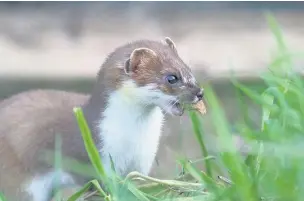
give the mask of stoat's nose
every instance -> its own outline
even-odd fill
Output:
[[[199,101],[203,99],[204,93],[202,89],[200,89],[197,94],[198,95],[196,95]]]

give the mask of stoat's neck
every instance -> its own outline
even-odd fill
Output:
[[[99,146],[105,165],[109,167],[108,155],[110,154],[114,162],[117,171],[122,175],[123,175],[129,171],[139,171],[147,175],[154,161],[154,157],[157,150],[159,138],[161,133],[161,128],[163,119],[163,115],[160,108],[148,104],[144,100],[145,92],[137,88],[134,83],[129,81],[124,83],[121,88],[109,94],[105,102],[106,104],[104,108],[97,107],[99,111],[98,127],[96,130],[101,143],[100,142]]]
[[[109,61],[105,62],[99,72],[92,92],[88,102],[84,105],[83,110],[90,127],[93,132],[93,136],[99,134],[97,127],[102,117],[103,112],[107,106],[109,101],[109,96],[121,85],[120,80],[124,80],[125,75],[123,73],[123,69],[118,68],[119,63],[116,63],[116,66],[112,65]]]
[[[100,144],[99,131],[98,127],[101,117],[102,119],[102,111],[104,111],[107,103],[108,95],[107,90],[102,86],[98,86],[96,85],[93,89],[93,91],[90,97],[86,103],[84,105],[82,109],[90,129],[92,133],[92,137],[93,137],[96,144]]]

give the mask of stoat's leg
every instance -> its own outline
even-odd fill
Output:
[[[69,187],[72,186],[76,186],[76,184],[73,178],[69,173],[61,171],[53,171],[47,173],[43,175],[38,175],[33,178],[26,187],[26,190],[30,196],[32,200],[33,201],[50,201],[56,192],[56,189]]]

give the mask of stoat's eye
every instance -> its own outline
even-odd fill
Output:
[[[166,79],[169,84],[175,84],[178,80],[177,76],[173,75],[170,75],[166,76]]]

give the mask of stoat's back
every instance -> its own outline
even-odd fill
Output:
[[[0,167],[0,192],[2,192],[10,198],[16,196],[16,187],[25,181],[35,173],[39,173],[39,158],[44,149],[54,149],[54,138],[56,133],[61,134],[73,124],[73,120],[72,108],[78,105],[81,105],[89,98],[85,95],[52,90],[37,90],[20,93],[0,102],[0,161],[2,161]],[[63,135],[63,140],[67,143],[69,137]],[[73,141],[73,137],[69,140]]]

